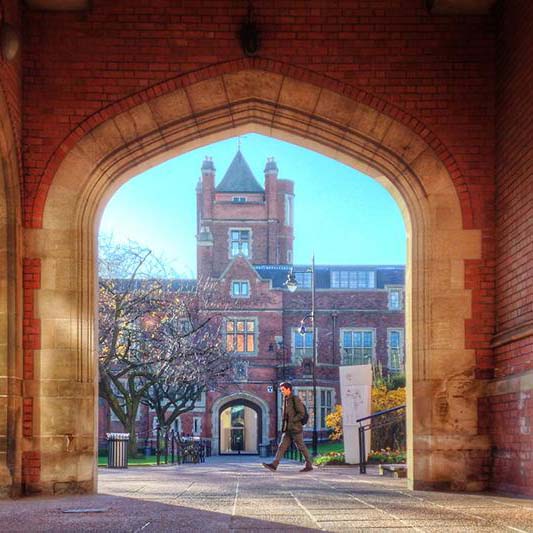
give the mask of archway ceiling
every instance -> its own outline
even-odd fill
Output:
[[[488,13],[491,7],[495,4],[496,0],[426,0],[429,12],[436,15],[463,14],[484,14]],[[31,8],[43,10],[66,11],[90,9],[90,0],[25,0],[26,5]]]
[[[41,10],[65,11],[82,10],[90,8],[90,0],[25,0],[26,5],[31,8]]]
[[[426,4],[430,13],[436,15],[469,14],[487,14],[496,2],[496,0],[426,0]]]

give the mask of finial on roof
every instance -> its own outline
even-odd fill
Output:
[[[266,173],[278,173],[278,168],[275,160],[274,157],[268,157],[264,171]]]
[[[206,156],[202,164],[201,170],[204,172],[209,171],[215,172],[215,167],[213,162],[213,158],[209,156]]]

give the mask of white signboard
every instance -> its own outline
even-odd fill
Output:
[[[372,365],[354,365],[352,366],[339,366],[341,393],[341,400],[343,412],[343,426],[345,457],[347,464],[359,464],[359,438],[358,431],[359,425],[355,420],[371,415]],[[365,441],[366,451],[368,454],[370,442],[370,430],[365,433]]]

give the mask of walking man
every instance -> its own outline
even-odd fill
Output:
[[[280,385],[280,390],[284,399],[283,407],[282,426],[283,436],[274,459],[271,463],[262,463],[264,467],[272,471],[276,471],[280,461],[293,441],[305,458],[305,466],[299,472],[307,472],[313,469],[310,455],[303,438],[303,425],[302,420],[306,414],[306,410],[302,401],[298,396],[293,394],[293,387],[291,383],[283,381]]]

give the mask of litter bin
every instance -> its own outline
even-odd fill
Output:
[[[266,444],[259,444],[259,453],[260,457],[268,457],[268,447],[270,447]]]
[[[128,468],[128,448],[130,433],[107,433],[106,435],[108,443],[108,468]]]

